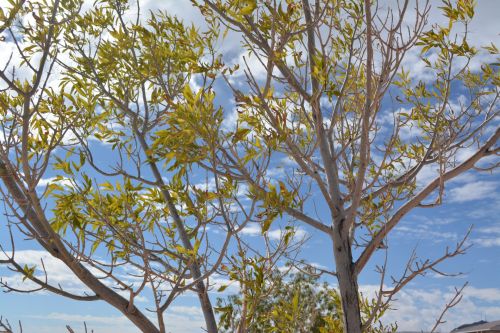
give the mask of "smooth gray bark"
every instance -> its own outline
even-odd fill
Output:
[[[332,233],[332,238],[334,246],[333,252],[335,260],[337,277],[339,285],[339,290],[341,298],[343,312],[344,332],[349,333],[361,333],[361,329],[362,325],[360,313],[360,306],[358,292],[357,276],[355,275],[348,229],[345,231],[345,219],[343,218],[336,223]]]

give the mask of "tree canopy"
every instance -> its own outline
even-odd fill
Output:
[[[376,251],[389,251],[385,243],[390,233],[411,210],[442,205],[448,182],[468,170],[492,171],[498,164],[499,71],[497,46],[472,47],[467,28],[475,13],[472,0],[443,1],[439,8],[447,24],[429,25],[430,2],[403,0],[391,3],[363,0],[225,0],[195,0],[191,5],[205,20],[191,25],[164,11],[142,11],[140,1],[100,0],[91,5],[81,0],[10,0],[0,11],[0,31],[4,40],[16,44],[13,57],[0,70],[0,124],[1,128],[0,169],[6,224],[11,240],[2,246],[4,263],[41,289],[81,301],[103,300],[120,311],[142,332],[168,332],[163,314],[178,296],[193,291],[198,297],[208,333],[230,330],[240,332],[370,332],[393,330],[377,323],[397,293],[416,277],[467,250],[466,237],[439,257],[421,260],[412,255],[402,276],[387,282],[385,262],[378,265],[381,286],[373,300],[359,294],[358,278]],[[66,265],[90,292],[78,295],[52,283],[44,265],[22,267],[15,259],[15,243],[26,237]],[[326,269],[314,268],[314,260],[292,261],[307,239],[301,239],[297,226],[303,225],[327,240],[333,261]],[[215,307],[214,276],[222,276],[239,286],[241,294]],[[231,39],[239,40],[246,53],[241,64],[232,63],[220,49]],[[404,60],[411,52],[425,63],[426,79],[417,78]],[[277,269],[283,260],[290,260],[301,272],[288,283]],[[330,276],[338,285],[313,291],[318,275]],[[245,230],[258,225],[261,241],[257,247],[246,240]],[[147,296],[153,306],[154,320],[135,300]],[[425,184],[420,181],[423,171],[434,177]],[[277,176],[276,166],[280,160],[288,163]],[[272,225],[281,227],[279,234],[270,234]],[[7,291],[17,289],[2,282]],[[466,159],[459,154],[467,149]]]

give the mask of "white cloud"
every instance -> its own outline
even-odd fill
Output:
[[[499,224],[487,226],[479,229],[478,232],[488,234],[496,234],[500,236],[500,221],[499,219]]]
[[[500,236],[496,237],[484,238],[475,238],[474,240],[474,244],[479,246],[482,247],[488,247],[486,248],[500,246]]]
[[[472,45],[478,46],[487,44],[491,42],[496,45],[499,45],[500,41],[500,34],[498,34],[498,0],[482,0],[477,2],[475,9],[475,16],[470,25],[469,24],[469,29]]]
[[[253,223],[254,224],[249,224],[239,232],[244,235],[253,236],[258,236],[262,235],[262,230],[260,225]],[[273,240],[280,240],[283,236],[286,230],[282,229],[274,229],[267,232],[268,237]],[[294,227],[294,239],[298,241],[302,240],[308,237],[308,232],[302,228],[298,227]]]
[[[128,322],[127,318],[123,316],[97,316],[91,315],[73,314],[57,312],[51,312],[51,313],[41,316],[36,315],[31,317],[39,319],[45,319],[56,320],[66,322],[84,322],[92,324],[95,323],[110,325],[120,325],[127,324]]]
[[[239,82],[238,78],[240,78],[245,75],[245,71],[251,70],[251,75],[257,80],[261,80],[266,78],[267,71],[264,65],[268,59],[262,56],[258,57],[254,54],[250,53],[247,51],[242,51],[237,57],[232,60],[231,66],[238,65],[239,69],[233,73],[229,79],[229,83],[234,83]]]
[[[308,237],[309,235],[306,230],[303,229],[299,227],[295,227],[294,230],[294,240],[299,241],[304,239]],[[286,231],[282,229],[274,229],[276,230],[269,231],[268,234],[271,239],[275,240],[279,240],[282,238]]]
[[[438,170],[438,166],[436,165],[426,165],[424,166],[423,166],[419,173],[418,173],[416,178],[417,182],[417,185],[420,187],[424,186],[428,184],[437,177],[439,173]]]
[[[222,122],[222,129],[226,131],[234,131],[236,128],[237,122],[239,117],[238,116],[238,112],[236,108],[237,107],[234,107],[228,112],[224,115],[224,118]],[[230,104],[234,104],[234,101],[231,100]]]
[[[397,294],[396,299],[392,304],[392,310],[388,311],[383,318],[383,322],[388,323],[398,322],[398,331],[426,331],[431,329],[447,302],[454,296],[454,291],[451,287],[445,290],[437,289],[422,289],[410,288],[404,289]],[[485,315],[493,320],[500,318],[500,306],[498,306],[500,299],[500,288],[480,288],[469,286],[464,291],[462,301],[455,307],[449,310],[444,318],[447,322],[439,327],[439,331],[446,332],[465,323],[470,323],[476,321]],[[362,285],[360,288],[366,297],[373,297],[378,289],[378,285]]]
[[[50,327],[46,332],[61,333],[68,333],[64,326],[69,325],[76,331],[82,331],[78,328],[82,327],[85,321],[87,327],[95,332],[104,333],[122,332],[127,333],[139,333],[139,330],[124,316],[113,316],[91,315],[73,314],[61,312],[52,312],[47,314],[30,316],[30,318],[35,319],[23,327],[29,328],[35,321],[38,326],[36,330],[31,330],[34,332],[45,332],[38,329]],[[202,313],[198,308],[189,306],[173,306],[169,308],[164,316],[167,332],[184,333],[189,333],[200,332],[205,325]],[[151,321],[156,322],[156,319],[150,316]]]
[[[287,157],[283,157],[280,161],[282,165],[283,164],[285,166],[298,167],[298,165],[296,161],[292,158],[289,156],[285,156]]]
[[[497,304],[500,304],[500,289],[498,288],[484,288],[468,287],[466,291],[466,293],[467,297],[487,302],[497,302]]]
[[[477,178],[476,174],[469,172],[465,172],[454,178],[450,181],[449,180],[449,184],[458,184],[471,183],[476,181],[478,179]]]
[[[193,6],[193,4],[188,0],[164,1],[144,0],[140,1],[142,15],[147,15],[151,11],[155,12],[159,10],[166,11],[170,15],[174,15],[180,19],[185,21],[185,24],[194,24],[199,27],[199,26],[206,27],[205,21],[199,10]]]
[[[74,184],[72,180],[68,178],[58,179],[55,177],[52,177],[48,178],[43,178],[38,182],[37,187],[44,187],[48,185],[53,183],[57,183],[60,185],[68,187],[74,187]]]
[[[35,276],[45,281],[45,276],[43,272],[42,261],[47,273],[49,283],[55,286],[59,285],[65,290],[72,293],[81,294],[85,293],[90,294],[94,294],[82,283],[81,283],[63,262],[53,257],[45,251],[33,250],[19,250],[15,252],[15,259],[17,263],[23,266],[28,265],[29,267],[36,266]],[[9,284],[9,286],[23,290],[29,290],[37,287],[37,285],[27,280],[23,282],[19,274],[5,275],[5,272],[2,276],[3,281]],[[4,253],[0,253],[0,258],[6,259]]]
[[[262,230],[260,226],[260,225],[253,223],[254,224],[249,224],[242,229],[240,233],[241,234],[251,236],[258,236],[262,234]]]
[[[192,318],[195,317],[203,317],[203,313],[200,307],[196,306],[195,306],[174,305],[174,306],[169,307],[168,311],[174,314],[182,315],[186,315]]]
[[[217,296],[220,296],[222,293],[227,294],[236,294],[240,293],[240,286],[238,282],[229,280],[229,279],[223,276],[218,274],[214,274],[210,279],[210,286],[214,288],[212,289],[216,291],[221,287],[225,287],[224,291],[220,292],[219,291]]]
[[[60,260],[41,250],[16,250],[14,258],[19,265],[31,267],[36,266],[34,276],[43,281],[47,277],[47,281],[50,285],[59,287],[68,292],[79,295],[93,295],[94,293],[82,283],[66,265]],[[28,290],[37,289],[38,285],[28,280],[23,281],[20,273],[12,273],[7,276],[3,270],[5,267],[0,266],[1,275],[3,282],[14,288],[22,290]],[[140,284],[142,280],[136,277],[128,275],[127,273],[140,275],[140,271],[132,269],[129,265],[124,272],[119,268],[114,271],[115,275],[119,276],[125,283],[132,286]],[[94,275],[98,277],[102,277],[103,273],[91,266],[85,265],[88,270]],[[115,285],[111,279],[103,279],[100,281],[114,289]],[[147,298],[139,294],[135,301],[142,302],[147,302]],[[125,297],[129,296],[127,291],[116,290],[118,293]],[[6,259],[5,253],[0,252],[0,259]],[[43,290],[37,293],[44,294],[51,292]],[[43,267],[47,273],[46,277],[45,275]],[[9,251],[5,252],[10,256]]]
[[[436,227],[431,225],[422,224],[417,226],[397,226],[395,229],[396,233],[395,235],[403,238],[408,240],[408,238],[417,240],[424,239],[430,239],[435,242],[452,241],[458,240],[459,236],[458,234],[454,232],[442,231],[436,230]]]
[[[464,184],[459,187],[452,188],[448,193],[449,201],[459,203],[470,201],[499,197],[496,191],[498,187],[498,183],[493,181],[478,181]]]

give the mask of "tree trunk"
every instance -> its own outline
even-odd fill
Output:
[[[336,270],[340,293],[343,312],[344,333],[361,333],[362,321],[361,323],[360,307],[358,293],[357,277],[354,272],[354,267],[348,231],[342,230],[343,224],[343,219],[340,224],[337,222],[332,235],[334,247],[334,255],[336,266]]]

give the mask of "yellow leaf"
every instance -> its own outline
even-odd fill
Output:
[[[251,132],[251,130],[247,128],[239,128],[235,133],[233,137],[233,143],[236,143],[245,139],[247,135]]]
[[[242,8],[241,7],[240,14],[243,15],[248,15],[252,14],[255,9],[257,8],[257,4],[256,0],[249,0],[245,1],[246,4],[247,5]]]
[[[103,190],[108,191],[113,191],[114,189],[113,185],[109,182],[105,181],[107,182],[102,183],[100,186]]]
[[[194,96],[190,86],[189,85],[189,84],[184,85],[183,94],[187,101],[191,103],[194,101]]]

